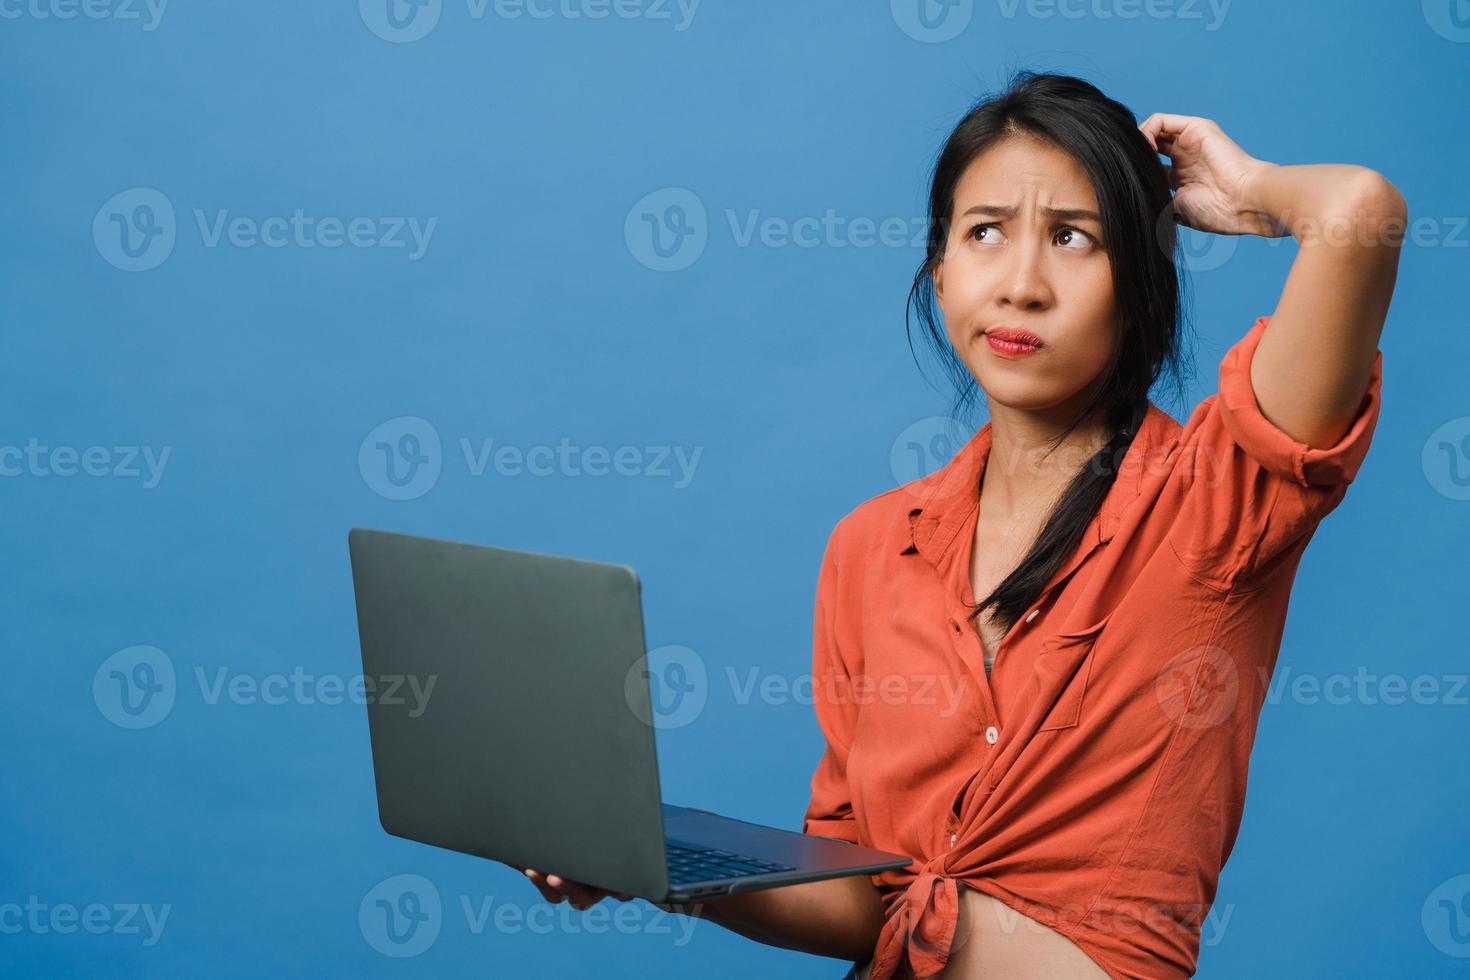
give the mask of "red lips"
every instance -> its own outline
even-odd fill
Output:
[[[994,328],[986,333],[986,341],[991,350],[1000,357],[1011,359],[1023,358],[1037,353],[1043,345],[1039,337],[1032,333],[1018,328]]]

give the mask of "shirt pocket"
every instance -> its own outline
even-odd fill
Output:
[[[1081,721],[1093,659],[1091,655],[1112,615],[1111,611],[1093,624],[1080,629],[1057,633],[1044,639],[1033,665],[1034,698],[1031,711],[1039,718],[1036,732],[1058,731],[1076,727]]]

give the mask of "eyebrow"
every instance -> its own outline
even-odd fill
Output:
[[[1100,223],[1100,217],[1096,212],[1085,209],[1056,209],[1044,206],[1040,210],[1044,216],[1056,221],[1070,221],[1088,220]],[[1017,212],[1017,207],[992,204],[982,204],[971,207],[961,217],[973,214],[981,214],[1004,218],[1013,218]]]

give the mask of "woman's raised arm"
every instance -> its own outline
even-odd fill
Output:
[[[1139,127],[1158,151],[1169,157],[1176,222],[1203,231],[1224,234],[1293,235],[1300,248],[1252,363],[1251,382],[1261,413],[1280,430],[1313,448],[1335,445],[1350,426],[1363,400],[1395,283],[1400,249],[1407,225],[1407,207],[1401,194],[1385,177],[1369,168],[1347,164],[1277,165],[1249,156],[1210,119],[1154,113]]]

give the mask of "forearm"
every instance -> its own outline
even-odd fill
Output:
[[[1404,232],[1402,197],[1385,177],[1366,167],[1344,164],[1279,165],[1263,162],[1245,178],[1240,191],[1240,206],[1247,214],[1256,215],[1298,240],[1304,246],[1398,244]]]
[[[699,916],[763,944],[852,961],[865,960],[873,951],[884,919],[881,895],[867,875],[851,876],[724,896],[692,905],[671,906],[676,910]]]

